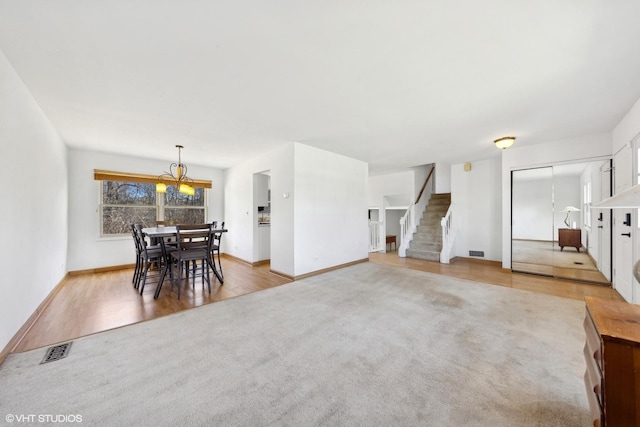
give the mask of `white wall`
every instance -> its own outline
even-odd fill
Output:
[[[533,179],[525,180],[518,178],[517,173],[512,183],[513,190],[512,192],[513,202],[512,230],[514,239],[534,240],[551,242],[554,238],[553,195],[553,178],[551,168],[547,168],[548,176],[541,177],[538,179]]]
[[[454,207],[454,220],[457,231],[454,250],[454,256],[469,257],[469,251],[484,251],[486,260],[501,260],[501,245],[500,234],[502,221],[501,214],[501,162],[500,157],[486,160],[472,162],[472,169],[468,172],[464,171],[464,164],[456,164],[451,166],[451,183],[452,203]]]
[[[326,268],[366,258],[368,249],[367,180],[368,167],[366,163],[297,143],[290,143],[229,169],[225,173],[225,216],[232,226],[227,237],[227,250],[229,254],[249,262],[254,262],[254,236],[257,231],[257,221],[253,221],[253,173],[271,170],[271,269],[290,276],[298,276]]]
[[[294,174],[295,184],[294,215],[295,276],[301,275],[327,268],[367,258],[368,254],[368,235],[367,194],[368,165],[364,162],[301,144],[295,144],[295,161]]]
[[[4,53],[0,50],[0,137],[3,161],[0,170],[0,179],[3,184],[0,188],[0,223],[4,225],[3,243],[0,247],[0,271],[2,271],[0,307],[0,351],[5,346],[46,297],[63,278],[67,270],[67,170],[66,147],[46,116],[7,60]]]
[[[225,252],[248,262],[258,262],[254,249],[258,228],[255,211],[253,174],[269,170],[271,171],[271,247],[270,251],[271,269],[292,276],[294,271],[293,210],[293,202],[295,198],[293,172],[294,146],[291,142],[260,156],[248,160],[225,171],[225,209],[224,213],[229,231],[225,236]],[[286,193],[288,197],[282,197]]]
[[[69,149],[69,244],[68,265],[69,271],[83,270],[102,267],[131,264],[135,262],[135,250],[130,235],[114,238],[100,238],[99,195],[100,181],[94,181],[94,169],[101,169],[115,171],[159,175],[168,168],[169,162],[165,161],[109,154],[92,151]],[[208,221],[224,221],[224,179],[222,170],[194,165],[190,162],[188,156],[183,153],[183,161],[189,166],[188,174],[192,179],[212,180],[212,189],[208,191]],[[223,239],[223,253],[225,248]]]
[[[368,178],[367,189],[367,198],[369,207],[382,209],[384,206],[384,196],[392,196],[398,199],[402,197],[408,202],[407,205],[415,200],[416,191],[415,176],[415,171],[411,170],[383,175],[372,176]]]
[[[570,221],[569,225],[572,229],[574,222],[577,228],[581,229],[583,224],[582,199],[582,189],[580,181],[580,176],[555,176],[554,181],[553,195],[554,199],[554,228],[553,232],[554,240],[558,240],[559,233],[558,229],[567,227],[563,220],[567,217],[567,212],[562,212],[567,206],[572,206],[582,210],[579,212],[572,212],[570,216]]]
[[[527,146],[518,147],[517,143],[509,149],[502,151],[502,217],[506,219],[502,224],[502,256],[503,268],[511,268],[511,226],[508,219],[511,218],[511,197],[510,174],[512,170],[544,166],[565,162],[589,161],[612,156],[611,134],[604,134],[588,135],[580,137]]]
[[[626,144],[633,140],[640,132],[640,100],[639,98],[630,110],[612,132],[612,143],[611,147],[612,153],[616,153]]]
[[[452,192],[452,166],[448,164],[444,163],[436,163],[435,175],[434,179],[435,185],[434,192],[439,194],[444,193],[448,193]]]

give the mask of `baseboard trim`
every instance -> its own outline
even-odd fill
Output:
[[[66,273],[65,275],[53,289],[45,298],[23,325],[16,333],[0,353],[0,364],[2,364],[8,355],[14,351],[19,345],[30,330],[35,324],[39,318],[53,300],[70,274]]]
[[[294,281],[296,280],[294,276],[289,275],[275,270],[271,270],[270,268],[269,273],[292,281]]]
[[[293,277],[292,280],[299,280],[321,274],[340,269],[369,261],[368,257],[365,258],[338,265],[323,269],[307,273]],[[282,275],[285,277],[290,277],[290,276],[275,272],[273,273],[276,274]]]
[[[135,268],[135,264],[123,264],[125,265],[120,265],[104,267],[81,270],[70,271],[68,276],[74,276],[86,274],[91,274],[116,271]]]
[[[253,266],[255,264],[253,263],[243,259],[236,256],[225,253],[222,253],[221,256],[223,258],[229,258],[242,263]]]
[[[487,264],[494,265],[502,265],[502,261],[498,261],[485,259],[482,259],[474,257],[457,257],[457,256],[450,259],[450,263],[455,261],[457,259],[463,259],[466,261],[471,261],[475,263]]]

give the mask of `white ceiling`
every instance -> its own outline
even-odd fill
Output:
[[[183,162],[226,168],[292,140],[367,161],[373,174],[438,161],[455,163],[500,155],[490,141],[505,135],[517,135],[517,146],[610,131],[640,96],[640,2],[636,0],[548,0],[526,1],[500,0],[328,0],[315,2],[300,0],[180,0],[0,0],[0,48],[69,146],[172,160],[177,156],[175,144],[184,144]]]

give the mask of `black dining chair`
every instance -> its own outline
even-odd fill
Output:
[[[212,268],[213,268],[219,272],[220,278],[224,279],[220,258],[220,253],[222,234],[224,234],[220,231],[214,231],[218,228],[212,224],[212,228],[210,248],[210,259],[213,264]],[[224,230],[225,223],[224,221],[220,223],[220,230]],[[217,266],[216,268],[215,261],[217,254]],[[223,284],[222,279],[221,282]]]
[[[142,230],[142,224],[135,224],[134,227],[136,232],[137,244],[140,248],[140,269],[138,274],[137,283],[134,283],[134,288],[139,289],[142,296],[147,279],[153,277],[160,277],[160,273],[161,267],[164,261],[164,255],[162,251],[161,245],[148,245]],[[157,264],[157,274],[150,275],[149,271],[152,265]]]
[[[187,281],[189,277],[189,266],[192,261],[194,264],[193,284],[195,282],[196,262],[200,261],[201,267],[202,284],[207,281],[209,293],[211,290],[209,272],[209,239],[211,227],[210,224],[180,224],[176,226],[176,237],[177,249],[171,252],[170,256],[178,268],[178,273],[177,278],[179,282],[182,278],[182,271],[185,270]],[[178,299],[180,299],[181,291],[181,286],[178,282]]]
[[[142,248],[139,241],[136,229],[135,224],[130,224],[132,236],[135,248],[136,254],[136,259],[134,273],[132,280],[133,285],[136,290],[139,284],[139,279],[143,263],[142,256]]]

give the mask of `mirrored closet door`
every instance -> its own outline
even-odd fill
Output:
[[[610,212],[591,211],[590,206],[610,194],[610,160],[568,164],[512,171],[512,271],[605,284],[610,282]]]

